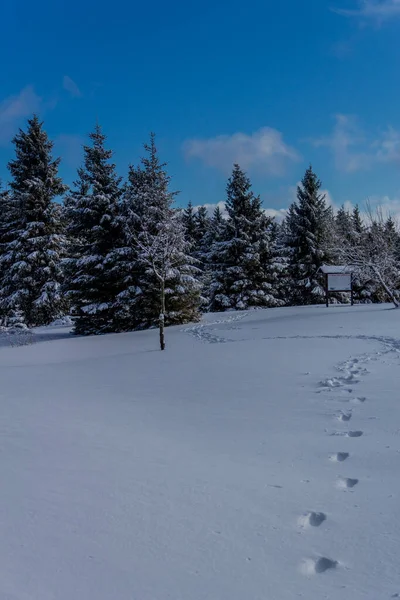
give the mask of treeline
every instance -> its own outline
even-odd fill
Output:
[[[399,236],[393,219],[373,218],[367,225],[362,219],[357,206],[351,214],[342,207],[336,215],[321,193],[321,182],[309,166],[285,219],[281,225],[265,214],[260,199],[252,190],[251,181],[236,164],[227,184],[224,215],[218,207],[211,216],[204,207],[177,209],[166,165],[160,161],[153,134],[144,148],[144,156],[138,165],[130,167],[125,181],[119,176],[101,128],[97,125],[84,149],[84,159],[70,190],[58,175],[60,159],[53,157],[53,145],[36,115],[14,138],[15,158],[9,162],[10,181],[0,192],[0,326],[44,325],[72,311],[76,316],[75,332],[82,334],[95,334],[148,328],[159,323],[176,324],[198,320],[201,312],[320,303],[323,298],[322,280],[318,271],[322,264],[349,263],[356,265],[355,293],[357,301],[372,302],[397,299],[399,284]],[[337,301],[348,301],[338,294]]]

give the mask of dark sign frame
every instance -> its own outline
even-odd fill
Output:
[[[326,303],[326,307],[329,308],[329,294],[337,293],[342,293],[346,292],[351,294],[351,306],[354,306],[354,302],[353,281],[353,273],[325,273],[325,291]],[[347,290],[334,289],[336,290],[329,290],[328,283],[330,275],[350,275],[350,290],[346,289]]]

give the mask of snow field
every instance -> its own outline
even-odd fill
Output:
[[[83,599],[192,600],[288,600],[296,597],[311,600],[380,600],[400,593],[398,558],[400,536],[398,467],[400,456],[398,397],[400,330],[397,313],[383,306],[333,308],[311,307],[206,316],[200,325],[167,329],[167,352],[157,352],[157,331],[89,338],[71,338],[64,327],[38,331],[36,345],[0,349],[1,404],[0,423],[0,465],[4,484],[0,500],[0,556],[2,567],[0,598]]]

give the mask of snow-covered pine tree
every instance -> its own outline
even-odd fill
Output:
[[[60,159],[53,159],[52,154],[53,145],[37,116],[33,116],[28,122],[26,131],[20,130],[13,140],[16,156],[8,165],[11,174],[10,191],[6,199],[7,207],[5,228],[6,232],[0,266],[2,273],[0,295],[0,309],[4,318],[14,319],[16,314],[29,326],[47,324],[62,315],[68,306],[61,290],[63,276],[61,263],[65,249],[65,238],[62,224],[60,208],[55,199],[67,190],[58,174]]]
[[[285,251],[285,244],[284,246],[285,234],[283,224],[279,224],[273,221],[270,230],[270,264],[269,262],[270,280],[277,302],[276,306],[283,306],[288,303],[288,269],[287,254]]]
[[[118,258],[121,286],[114,303],[115,309],[114,317],[119,331],[130,331],[141,327],[140,307],[142,292],[140,285],[143,268],[138,261],[137,237],[142,230],[142,223],[144,216],[145,199],[142,192],[145,185],[145,171],[139,166],[129,165],[128,180],[124,187],[118,213],[117,223],[121,232],[121,244],[118,250]]]
[[[121,233],[118,212],[121,193],[121,179],[117,176],[115,164],[111,163],[112,151],[105,148],[106,138],[98,124],[89,136],[92,145],[84,146],[84,166],[78,170],[78,177],[73,190],[65,201],[65,210],[68,221],[68,233],[70,237],[70,256],[67,262],[67,287],[68,295],[77,314],[75,333],[84,335],[105,333],[119,330],[116,316],[115,299],[121,288],[121,270],[119,260],[119,250],[121,246]]]
[[[211,289],[210,310],[221,311],[229,309],[246,309],[250,307],[264,307],[280,305],[272,284],[271,263],[272,258],[271,249],[271,229],[272,219],[266,216],[261,207],[260,198],[255,196],[251,188],[251,181],[236,163],[227,185],[227,200],[226,205],[228,218],[223,229],[223,240],[214,242],[210,255],[213,271]]]
[[[361,217],[360,211],[358,205],[356,205],[353,210],[352,217],[353,232],[357,235],[361,235],[365,229],[364,224]]]
[[[189,202],[187,207],[182,213],[182,220],[185,230],[185,234],[188,241],[193,249],[194,251],[196,244],[197,238],[196,225],[196,221],[195,217],[196,213],[191,202]]]
[[[207,238],[208,232],[210,228],[211,222],[208,212],[207,208],[204,206],[200,206],[196,212],[194,216],[195,226],[195,249],[194,256],[199,262],[202,268],[206,267],[205,266],[206,260],[206,255],[208,250],[207,245]]]
[[[221,242],[224,238],[225,227],[226,223],[219,206],[216,206],[213,212],[211,219],[209,217],[208,229],[203,239],[203,251],[201,259],[202,274],[201,272],[202,293],[201,310],[206,313],[210,308],[210,303],[212,295],[213,273],[213,262],[214,258],[213,253],[217,243]]]
[[[13,227],[13,222],[11,214],[11,205],[10,196],[7,190],[3,189],[1,180],[0,182],[0,266],[2,263],[2,256],[7,252],[7,244],[9,240],[9,234]],[[4,269],[0,269],[0,289],[2,289],[2,280],[4,279],[5,273]],[[0,306],[0,328],[3,324],[3,319],[5,316],[1,309],[1,303]]]
[[[285,225],[287,236],[287,242],[291,295],[290,302],[295,305],[312,304],[323,301],[324,291],[318,271],[322,264],[331,262],[332,254],[332,232],[334,227],[332,211],[326,204],[325,195],[320,193],[321,183],[311,166],[306,171],[301,183],[297,190],[297,201],[290,206]]]
[[[140,169],[131,169],[130,194],[124,196],[123,213],[127,215],[125,219],[125,255],[131,257],[131,269],[135,276],[121,292],[118,299],[121,304],[128,305],[125,311],[131,315],[131,328],[144,329],[158,324],[160,314],[161,280],[150,263],[152,256],[159,272],[162,260],[171,267],[166,271],[163,284],[165,297],[165,321],[167,325],[195,321],[199,318],[200,284],[198,280],[199,271],[190,255],[191,247],[190,241],[185,239],[185,230],[180,225],[182,221],[173,205],[176,194],[169,189],[171,179],[165,170],[166,164],[159,161],[154,134],[151,134],[150,143],[145,145],[146,156],[142,158]],[[168,259],[162,252],[163,243],[168,249]]]
[[[349,242],[353,239],[353,221],[352,216],[347,209],[346,211],[344,204],[339,209],[337,213],[335,218],[336,230],[336,242],[340,247],[344,241]]]
[[[0,256],[5,252],[6,248],[6,244],[8,240],[8,234],[11,224],[11,216],[10,212],[11,208],[11,201],[9,191],[2,188],[2,183],[0,180]],[[1,282],[2,272],[0,272],[0,280]]]

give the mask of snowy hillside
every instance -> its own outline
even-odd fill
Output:
[[[400,542],[399,498],[400,430],[399,388],[400,362],[400,313],[386,305],[367,306],[289,308],[206,316],[201,324],[167,329],[167,352],[159,353],[157,331],[83,338],[72,337],[64,326],[37,330],[32,345],[11,348],[6,339],[0,348],[0,463],[1,467],[0,524],[0,600],[294,600],[382,600],[400,596],[399,546]]]

